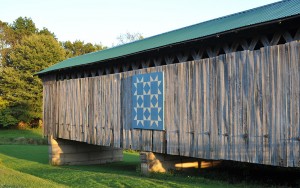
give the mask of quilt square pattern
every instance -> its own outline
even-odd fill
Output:
[[[164,130],[164,78],[163,72],[157,72],[153,73],[134,75],[132,78],[132,104],[133,109],[132,116],[132,124],[133,128],[140,129]]]

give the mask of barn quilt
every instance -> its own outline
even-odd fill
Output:
[[[132,100],[133,106],[132,104],[133,109],[132,124],[133,128],[140,129],[164,130],[164,77],[163,72],[154,72],[154,73],[134,75],[132,78]]]

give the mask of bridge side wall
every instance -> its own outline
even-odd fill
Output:
[[[236,52],[200,60],[160,66],[107,75],[58,81],[49,79],[44,81],[44,114],[45,134],[54,138],[70,140],[96,145],[117,148],[134,149],[144,151],[212,160],[217,160],[221,159],[289,167],[300,167],[300,121],[299,117],[300,107],[299,95],[300,81],[300,43],[296,41],[285,44],[261,48],[261,50]],[[165,89],[165,109],[164,113],[165,131],[132,129],[132,108],[131,93],[132,75],[154,72],[164,71]]]

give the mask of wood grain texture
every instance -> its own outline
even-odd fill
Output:
[[[300,43],[296,41],[285,44],[266,47],[253,51],[246,50],[195,61],[171,64],[119,73],[85,78],[73,78],[66,80],[55,81],[55,76],[48,76],[43,79],[44,123],[44,134],[52,137],[78,141],[96,145],[138,150],[208,159],[217,159],[231,160],[287,167],[300,167],[300,161],[300,47]],[[132,75],[148,73],[159,71],[164,72],[165,113],[164,117],[165,131],[159,131],[132,129],[132,102],[131,95]]]

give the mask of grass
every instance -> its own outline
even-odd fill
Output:
[[[0,182],[0,187],[65,187],[63,186],[51,181],[42,179],[35,176],[30,175],[25,173],[22,173],[18,171],[10,169],[2,165],[0,165],[0,173],[1,177]]]
[[[16,138],[20,137],[29,138],[43,138],[42,130],[43,129],[39,128],[27,129],[22,130],[14,129],[0,129],[0,138]]]
[[[0,130],[0,188],[3,187],[141,187],[145,188],[150,187],[198,187],[202,188],[225,187],[295,187],[300,186],[300,170],[296,169],[278,168],[229,162],[226,162],[221,166],[217,168],[203,169],[191,172],[178,172],[163,174],[151,174],[148,176],[141,175],[139,168],[140,162],[138,153],[133,151],[124,151],[124,161],[120,162],[102,165],[78,166],[51,166],[48,162],[48,145],[33,145],[28,142],[24,142],[22,146],[13,141],[21,137],[28,139],[44,139],[41,134],[41,130],[35,129],[30,130]],[[2,140],[12,140],[8,145],[3,145]]]
[[[42,134],[42,129],[38,128],[40,129],[27,129],[23,130],[13,129],[0,129],[0,144],[29,144],[40,145],[47,144],[47,139],[44,138]]]
[[[2,162],[2,166],[7,175],[5,177],[13,173],[15,176],[11,176],[9,181],[4,178],[0,178],[0,187],[18,187],[20,181],[19,176],[20,176],[25,187],[46,187],[55,187],[59,186],[76,187],[156,187],[201,187],[205,188],[220,187],[239,187],[238,185],[234,186],[227,183],[217,181],[213,181],[200,177],[189,177],[180,175],[164,174],[156,174],[148,176],[143,176],[136,170],[139,164],[139,158],[138,153],[124,152],[124,162],[120,162],[103,165],[77,166],[50,166],[48,163],[47,146],[17,145],[0,145],[0,158]],[[40,183],[46,182],[45,186]],[[36,183],[31,185],[31,181]]]

